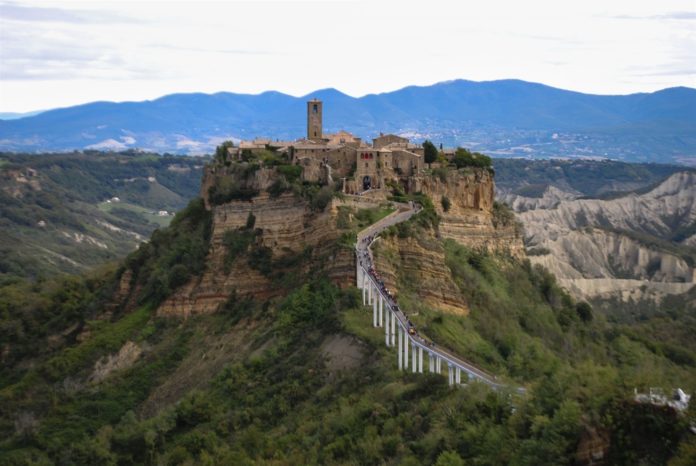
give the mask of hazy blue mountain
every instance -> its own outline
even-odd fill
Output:
[[[25,112],[0,112],[0,120],[10,120],[28,117],[36,115],[42,112],[40,109],[39,111]]]
[[[417,140],[427,137],[447,145],[463,144],[496,155],[519,156],[604,156],[627,160],[693,163],[696,156],[696,89],[681,87],[646,93],[617,96],[590,95],[517,80],[478,82],[456,80],[423,87],[411,86],[392,92],[353,98],[334,89],[318,90],[300,98],[272,91],[256,95],[227,93],[207,94],[172,94],[152,101],[115,103],[99,102],[48,111],[29,117],[0,122],[0,149],[32,151],[94,148],[107,149],[143,148],[149,150],[185,153],[202,153],[210,150],[222,139],[262,136],[292,140],[305,134],[305,100],[315,96],[325,102],[325,131],[346,129],[366,138],[372,138],[381,131],[407,134]]]

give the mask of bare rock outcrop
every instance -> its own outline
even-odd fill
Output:
[[[379,239],[372,248],[375,254],[375,265],[385,283],[386,287],[398,297],[400,285],[397,281],[397,269],[402,277],[406,277],[413,284],[417,294],[428,306],[450,313],[464,315],[468,314],[469,308],[457,285],[452,281],[450,269],[446,266],[444,250],[433,235],[419,238],[400,238],[393,236]]]
[[[434,175],[415,178],[412,188],[429,196],[432,200],[437,212],[440,217],[439,232],[442,237],[452,239],[465,246],[496,252],[505,252],[517,257],[524,257],[524,246],[522,240],[522,233],[514,221],[507,225],[497,224],[494,214],[494,199],[495,187],[493,175],[487,170],[458,171],[451,170],[446,172],[446,176]],[[445,210],[442,201],[443,197],[449,200],[449,208]]]
[[[695,234],[690,234],[696,221],[696,172],[680,172],[674,174],[652,189],[643,193],[633,193],[613,199],[575,199],[573,193],[560,194],[555,187],[552,193],[549,188],[542,198],[535,200],[518,197],[508,200],[516,209],[525,229],[525,239],[532,261],[546,266],[576,296],[585,298],[614,295],[639,300],[643,295],[658,299],[666,294],[685,292],[695,281],[696,271],[678,251],[681,246],[687,247],[696,242]]]
[[[100,383],[108,377],[114,372],[126,369],[132,366],[137,360],[143,352],[142,347],[131,341],[127,341],[116,354],[106,356],[95,363],[94,370],[87,380],[91,383]]]
[[[283,291],[272,285],[270,279],[257,270],[249,266],[245,260],[235,260],[226,274],[224,263],[227,251],[223,241],[225,232],[244,227],[251,213],[255,218],[255,227],[262,230],[261,245],[271,248],[275,257],[299,253],[307,247],[314,248],[313,254],[325,253],[324,249],[338,238],[335,219],[329,207],[323,212],[312,212],[306,201],[291,194],[285,194],[277,198],[271,198],[266,192],[248,201],[235,201],[212,207],[213,213],[213,226],[210,249],[204,274],[181,287],[158,308],[158,315],[171,315],[186,316],[194,314],[215,312],[234,290],[241,296],[250,296],[263,301],[278,295]],[[337,253],[336,266],[350,274],[355,266],[346,267],[346,258]],[[332,270],[328,275],[338,279],[342,274]]]

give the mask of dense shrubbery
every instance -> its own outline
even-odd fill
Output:
[[[142,244],[139,249],[126,259],[126,267],[133,271],[134,281],[143,286],[139,299],[142,303],[148,302],[156,305],[167,297],[171,291],[187,281],[190,277],[202,273],[205,267],[205,261],[209,248],[209,243],[212,225],[212,216],[210,211],[206,210],[201,198],[194,200],[174,218],[169,227],[154,232],[149,242]]]
[[[404,238],[412,236],[422,229],[437,229],[440,219],[436,211],[432,201],[428,196],[421,193],[410,194],[408,195],[404,194],[400,187],[394,185],[393,190],[393,195],[390,199],[397,202],[408,202],[413,201],[421,206],[422,210],[407,221],[399,223],[388,228],[383,234],[388,236],[396,234],[399,238]]]
[[[506,227],[511,226],[515,224],[515,216],[513,211],[505,204],[494,200],[492,211],[492,216],[493,226],[497,228],[500,227]]]
[[[0,287],[0,347],[6,348],[2,358],[3,363],[0,372],[0,388],[13,380],[8,371],[22,358],[45,353],[49,349],[45,346],[36,344],[52,334],[61,333],[64,339],[69,342],[73,341],[88,319],[93,318],[96,313],[100,312],[116,286],[115,274],[111,267],[94,272],[90,277],[76,277],[68,276],[38,283],[32,283],[20,280]]]
[[[326,280],[319,280],[305,284],[300,288],[290,293],[278,307],[278,314],[277,327],[283,331],[302,332],[308,329],[315,330],[319,329],[328,330],[338,330],[338,312],[341,306],[341,293],[336,287]]]
[[[448,212],[451,206],[451,202],[449,198],[445,196],[442,196],[441,199],[441,204],[444,212]]]
[[[458,168],[473,167],[490,169],[492,166],[492,159],[486,155],[476,152],[472,152],[469,150],[461,147],[456,150],[452,161]]]
[[[226,163],[229,158],[229,149],[234,147],[234,143],[228,140],[217,146],[216,148],[214,157],[216,162],[221,163]]]
[[[258,190],[253,188],[247,187],[234,182],[227,183],[219,183],[210,187],[208,191],[208,198],[211,204],[218,205],[237,200],[243,200],[241,201],[251,200],[259,194]]]

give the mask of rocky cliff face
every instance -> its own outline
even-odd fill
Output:
[[[513,220],[507,223],[497,222],[494,211],[494,199],[495,187],[493,175],[485,170],[474,170],[467,172],[447,171],[446,176],[432,175],[414,179],[412,190],[423,192],[431,198],[438,214],[441,218],[439,232],[442,237],[452,239],[466,246],[500,252],[506,252],[518,257],[524,256],[524,249],[521,231]],[[443,205],[443,197],[448,199],[450,204],[446,211]]]
[[[158,314],[186,316],[193,314],[216,312],[234,291],[237,296],[251,296],[262,301],[284,293],[270,278],[250,266],[245,258],[236,259],[225,269],[227,250],[224,241],[225,233],[245,227],[250,216],[255,218],[255,228],[262,231],[258,241],[273,252],[274,259],[297,255],[309,250],[312,258],[322,258],[326,266],[324,274],[340,285],[349,286],[354,282],[355,265],[352,249],[336,246],[343,231],[337,226],[338,206],[348,206],[354,209],[377,206],[380,201],[366,198],[339,200],[334,198],[324,210],[313,210],[307,200],[288,192],[273,198],[267,191],[279,179],[273,168],[251,168],[242,164],[234,166],[213,165],[206,170],[201,190],[207,207],[213,211],[212,238],[205,272],[179,288],[159,307]],[[468,246],[524,254],[521,238],[514,225],[496,225],[493,204],[494,183],[492,175],[486,171],[478,170],[467,173],[452,171],[444,178],[429,176],[414,178],[410,190],[421,191],[432,198],[441,220],[438,234]],[[454,313],[468,313],[468,308],[446,268],[443,249],[434,238],[384,239],[385,252],[392,260],[380,263],[395,290],[393,269],[402,267],[413,272],[418,282],[424,284],[420,295],[431,305]],[[248,200],[227,200],[221,203],[219,197],[229,192],[246,193]],[[451,200],[449,209],[445,211],[440,200],[444,196]],[[302,273],[301,269],[291,273]]]
[[[574,199],[572,193],[563,193],[551,188],[539,199],[516,197],[508,200],[518,212],[525,229],[525,239],[532,261],[548,267],[570,291],[583,298],[618,294],[626,299],[640,297],[634,290],[661,293],[679,293],[687,290],[694,281],[694,267],[686,258],[696,240],[693,226],[696,222],[696,173],[682,172],[673,175],[651,190],[642,194],[634,193],[610,200],[590,199]]]
[[[285,193],[273,198],[265,191],[277,179],[273,169],[261,168],[242,179],[224,168],[214,166],[207,168],[202,185],[202,195],[207,205],[213,212],[213,225],[210,249],[204,274],[181,287],[162,304],[157,312],[161,315],[186,315],[215,312],[228,298],[233,291],[239,296],[250,296],[263,301],[284,292],[266,276],[249,265],[245,258],[234,259],[227,274],[224,266],[227,250],[223,241],[225,232],[238,229],[245,226],[250,214],[255,217],[255,228],[262,231],[259,240],[261,245],[272,249],[274,259],[297,255],[309,248],[313,257],[329,255],[327,263],[332,264],[326,272],[328,277],[341,284],[349,283],[354,272],[354,264],[351,251],[333,248],[340,234],[336,226],[336,208],[332,203],[322,211],[313,211],[306,200],[289,193]],[[256,194],[248,200],[234,200],[215,206],[209,199],[209,188],[234,184]]]
[[[391,236],[378,240],[374,247],[376,265],[388,288],[398,295],[404,292],[411,294],[410,298],[443,312],[458,314],[468,314],[469,306],[451,276],[451,272],[446,264],[444,251],[438,238],[448,238],[469,247],[524,257],[524,249],[521,231],[512,216],[502,221],[497,215],[494,203],[494,182],[492,174],[485,170],[459,171],[451,170],[445,173],[411,178],[409,191],[425,193],[432,201],[440,220],[437,230],[421,232],[415,237],[402,238]],[[408,283],[396,281],[397,269]]]
[[[432,234],[415,238],[400,238],[393,236],[379,239],[372,248],[375,253],[375,264],[387,287],[399,297],[405,288],[415,293],[415,298],[421,300],[428,306],[445,312],[457,314],[468,314],[469,308],[463,296],[451,277],[451,273],[445,262],[445,256],[441,245]],[[396,281],[397,271],[410,283],[400,283]]]

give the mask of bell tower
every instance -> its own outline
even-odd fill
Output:
[[[307,139],[312,140],[322,140],[322,101],[315,99],[307,101]]]

